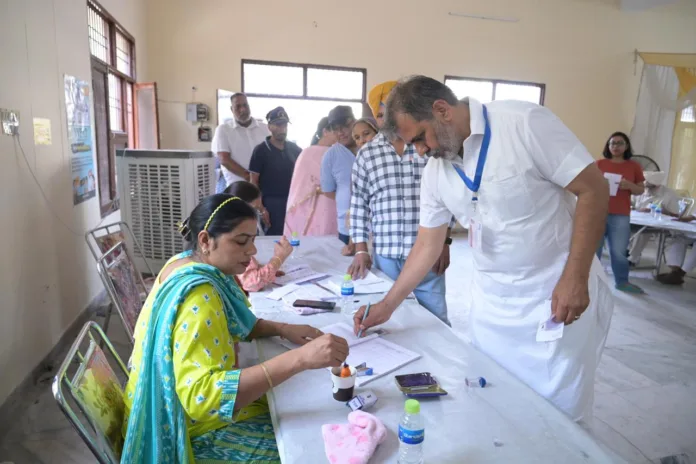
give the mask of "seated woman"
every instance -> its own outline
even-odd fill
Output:
[[[182,226],[181,233],[190,244],[190,251],[172,257],[161,271],[138,319],[129,378],[125,393],[125,441],[121,463],[181,463],[208,462],[280,463],[270,418],[264,395],[268,390],[305,370],[340,365],[348,355],[348,342],[338,337],[323,334],[316,328],[272,322],[256,318],[250,310],[248,301],[231,276],[243,273],[255,253],[256,211],[246,202],[226,194],[216,194],[203,199]],[[271,336],[281,336],[302,346],[255,366],[239,370],[235,347],[236,342]]]
[[[261,266],[257,260],[252,256],[250,263],[244,272],[238,275],[237,278],[246,292],[256,292],[260,291],[267,285],[275,282],[276,277],[283,275],[280,269],[282,265],[294,250],[286,238],[287,237],[283,237],[275,244],[274,255],[265,266]],[[258,187],[249,182],[243,181],[237,181],[228,186],[225,193],[235,196],[248,203],[258,211],[260,212],[263,207],[261,192]]]

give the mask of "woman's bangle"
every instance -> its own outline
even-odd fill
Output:
[[[260,365],[263,370],[268,382],[270,390],[271,389],[273,389],[273,383],[269,373],[264,363],[261,363]]]
[[[277,266],[275,266],[279,269],[282,265],[282,262],[280,258],[276,256],[273,256],[269,261],[269,263],[273,263],[274,260],[277,260],[278,262]]]
[[[355,251],[355,256],[362,254],[367,254],[369,257],[369,252],[367,251],[357,251],[356,253]]]

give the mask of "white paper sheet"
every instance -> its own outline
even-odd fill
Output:
[[[291,293],[289,292],[282,297],[283,302],[291,306],[297,300],[307,300],[324,301],[321,299],[332,297],[332,293],[314,284],[306,284],[304,285],[295,285],[296,289]]]
[[[289,284],[275,289],[270,293],[266,295],[266,298],[277,301],[289,294],[297,290],[301,287],[296,284]]]
[[[348,325],[344,323],[338,323],[320,328],[324,334],[329,333],[344,338],[348,343],[349,347],[353,347],[372,340],[379,337],[380,333],[376,331],[371,332],[358,340],[357,336],[353,333],[353,329]],[[272,339],[277,343],[289,349],[295,349],[301,346],[287,340],[277,337]]]
[[[604,177],[609,181],[610,196],[616,196],[618,192],[619,185],[622,178],[621,174],[608,173],[604,173]]]
[[[373,375],[356,378],[356,386],[361,386],[390,373],[420,358],[420,354],[411,351],[398,345],[381,338],[376,338],[367,342],[351,347],[347,362],[350,365],[355,366],[365,362],[367,366],[373,369]]]
[[[378,277],[370,272],[366,278],[353,281],[355,294],[368,294],[385,293],[389,291],[393,284]],[[341,287],[344,280],[334,277],[320,283],[338,295],[341,295]]]
[[[328,274],[315,272],[309,265],[298,265],[287,269],[283,269],[285,276],[277,277],[275,283],[282,286],[293,283],[298,284],[314,280],[318,280],[326,276]]]

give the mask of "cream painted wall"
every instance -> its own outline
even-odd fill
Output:
[[[556,112],[596,155],[600,152],[607,136],[615,130],[631,130],[641,69],[634,75],[633,50],[696,52],[696,2],[683,0],[678,4],[638,13],[621,12],[615,0],[453,0],[351,0],[268,0],[255,2],[236,0],[148,0],[150,75],[159,85],[162,146],[170,148],[203,148],[209,145],[196,142],[195,127],[185,121],[184,102],[191,100],[191,86],[199,88],[195,98],[209,105],[215,111],[217,88],[240,90],[241,58],[366,67],[369,85],[419,72],[442,80],[445,74],[542,82],[547,85],[546,105]],[[518,23],[473,20],[448,16],[449,11],[520,18]]]
[[[11,137],[0,135],[0,190],[0,216],[2,220],[3,253],[0,262],[0,403],[46,355],[77,316],[102,289],[94,261],[84,241],[84,232],[101,221],[97,198],[72,207],[70,162],[63,91],[63,76],[68,73],[91,83],[90,56],[88,41],[86,0],[0,0],[0,30],[4,32],[0,45],[0,107],[20,110],[20,139],[30,166],[48,197],[50,207],[43,199],[29,172],[20,151]],[[147,52],[145,44],[145,0],[101,0],[101,4],[136,38],[138,73],[144,74]],[[53,142],[51,146],[33,146],[32,117],[50,118]],[[119,219],[115,213],[105,223]]]

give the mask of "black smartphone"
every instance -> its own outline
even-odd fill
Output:
[[[298,299],[293,304],[294,307],[306,307],[323,310],[330,311],[335,310],[336,303],[332,302],[319,301],[315,300],[306,300]]]
[[[429,372],[422,373],[401,375],[395,376],[395,380],[400,388],[426,388],[437,385],[437,381],[433,378]]]

